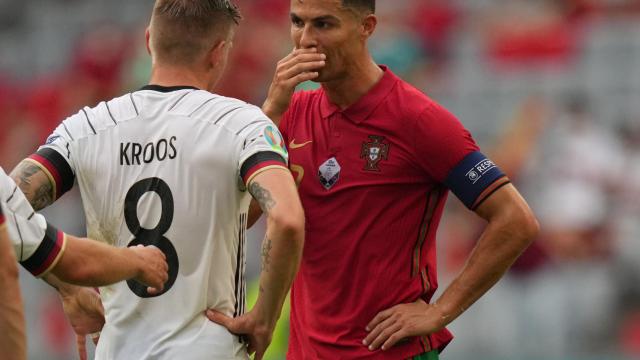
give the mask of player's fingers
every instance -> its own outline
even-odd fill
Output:
[[[316,54],[306,54],[292,57],[278,64],[276,68],[276,73],[281,73],[296,66],[300,64],[317,62],[326,60],[326,55],[322,54]]]
[[[394,333],[386,340],[382,346],[382,350],[387,350],[391,348],[406,337],[403,330],[401,329]]]
[[[97,346],[100,338],[100,332],[98,332],[91,335],[91,338],[95,346]]]
[[[232,318],[225,315],[217,311],[211,309],[207,309],[206,314],[207,318],[211,321],[227,328],[230,332],[234,333],[238,333],[240,328],[240,323],[239,318]]]
[[[385,320],[392,315],[392,313],[391,309],[389,309],[378,313],[371,322],[367,325],[365,329],[366,331],[370,331],[375,328],[378,324]]]
[[[79,358],[81,360],[87,360],[87,354],[86,347],[85,336],[81,335],[76,335],[76,341]]]
[[[162,288],[147,287],[147,293],[150,295],[156,295],[162,292]]]
[[[294,87],[306,81],[312,80],[318,77],[319,76],[319,72],[307,72],[298,75],[295,77],[289,80],[290,85],[288,86]]]
[[[390,324],[382,330],[379,334],[371,343],[368,348],[372,351],[377,349],[383,344],[395,333],[401,329],[401,325],[395,322]]]
[[[363,344],[369,346],[379,337],[381,333],[394,324],[394,320],[390,317],[389,317],[382,322],[376,325],[367,335],[363,342]]]
[[[259,351],[256,351],[256,353],[254,359],[255,360],[262,360],[264,356],[265,351],[263,350]]]
[[[279,74],[279,78],[284,81],[292,78],[300,74],[304,73],[318,70],[325,66],[325,60],[320,60],[322,61],[317,61],[304,63],[300,63],[290,68],[285,70]]]

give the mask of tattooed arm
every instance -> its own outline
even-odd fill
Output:
[[[249,352],[256,351],[256,359],[261,359],[271,340],[273,330],[280,315],[283,303],[298,269],[302,253],[304,238],[304,215],[295,184],[291,175],[285,168],[267,170],[255,176],[254,180],[249,184],[249,190],[266,216],[267,222],[267,229],[261,252],[262,260],[262,271],[260,277],[260,291],[256,304],[247,314],[233,319],[211,310],[207,312],[207,316],[213,321],[227,327],[234,334],[246,334],[249,339]]]
[[[54,185],[45,172],[37,165],[27,160],[23,160],[11,173],[10,175],[25,195],[33,208],[38,211],[52,204],[55,200]]]

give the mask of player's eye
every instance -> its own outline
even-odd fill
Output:
[[[321,29],[325,29],[330,27],[332,25],[328,22],[324,21],[316,21],[315,23],[315,27]]]
[[[299,18],[295,17],[292,17],[291,20],[291,22],[294,26],[299,28],[304,26],[304,25],[303,21]]]

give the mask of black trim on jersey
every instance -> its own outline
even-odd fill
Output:
[[[73,172],[67,161],[62,155],[55,150],[47,147],[39,149],[36,153],[37,155],[41,156],[51,163],[59,173],[61,184],[56,184],[56,186],[62,186],[59,192],[60,196],[70,190],[73,186],[75,177]]]
[[[130,99],[132,103],[137,116],[139,115],[139,112],[135,102],[133,98],[133,94],[131,93],[129,93]]]
[[[192,112],[187,116],[190,117],[203,107],[205,105],[211,101],[217,98],[215,95],[214,97],[207,99],[204,103],[199,106]]]
[[[65,123],[64,122],[63,120],[62,124],[65,130],[71,139],[73,142],[74,140],[74,139],[67,127]]]
[[[117,122],[112,113],[108,104],[108,102],[104,101],[106,102],[104,102],[108,112],[111,118],[115,125],[117,125]]]
[[[242,106],[231,109],[219,117],[214,123],[216,125],[225,117],[231,113],[244,107]]]
[[[148,90],[166,93],[176,91],[189,89],[196,90],[200,90],[199,88],[191,86],[164,86],[152,84],[148,84],[150,85],[143,86],[140,90]]]
[[[20,240],[21,244],[20,251],[20,256],[18,260],[21,261],[23,257],[23,250],[24,242],[21,233],[20,227],[15,213],[13,213],[14,221]]]
[[[244,127],[239,130],[235,135],[237,136],[238,135],[247,128],[252,125],[266,121],[264,120],[257,120],[259,121],[255,121],[248,124]]]
[[[168,110],[169,111],[173,110],[186,96],[193,92],[193,91],[189,92],[188,92],[182,95]]]
[[[84,113],[86,120],[90,127],[94,135],[97,134],[95,129],[90,120],[87,113],[83,107],[82,112]]]
[[[35,214],[35,211],[31,213],[27,219],[27,220],[31,220]]]
[[[51,254],[57,243],[58,231],[55,227],[47,223],[47,228],[46,228],[44,237],[41,243],[31,257],[28,259],[20,262],[21,265],[30,272],[32,272],[36,270],[45,263]]]
[[[247,218],[249,214],[243,213],[240,216],[239,221],[237,257],[236,260],[237,264],[235,276],[235,295],[236,297],[234,313],[234,317],[241,316],[244,312],[245,301],[244,268],[244,258],[246,234]]]
[[[11,201],[15,194],[17,190],[18,186],[16,185],[12,192],[12,193],[8,199],[7,198],[6,203],[9,203]]]
[[[253,155],[246,160],[243,164],[241,168],[240,174],[241,178],[244,178],[248,171],[252,169],[255,166],[263,162],[269,161],[273,161],[282,162],[283,166],[287,167],[287,163],[282,156],[274,152],[268,151],[262,151],[264,152],[259,152]]]

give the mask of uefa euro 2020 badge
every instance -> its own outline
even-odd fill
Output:
[[[285,146],[284,140],[282,136],[279,131],[272,126],[267,126],[264,131],[264,136],[267,142],[271,147],[275,151],[279,152],[285,155],[287,154],[287,150]]]
[[[340,174],[341,168],[336,158],[332,157],[326,161],[319,167],[318,176],[320,182],[326,190],[331,189],[337,182],[339,178]]]

